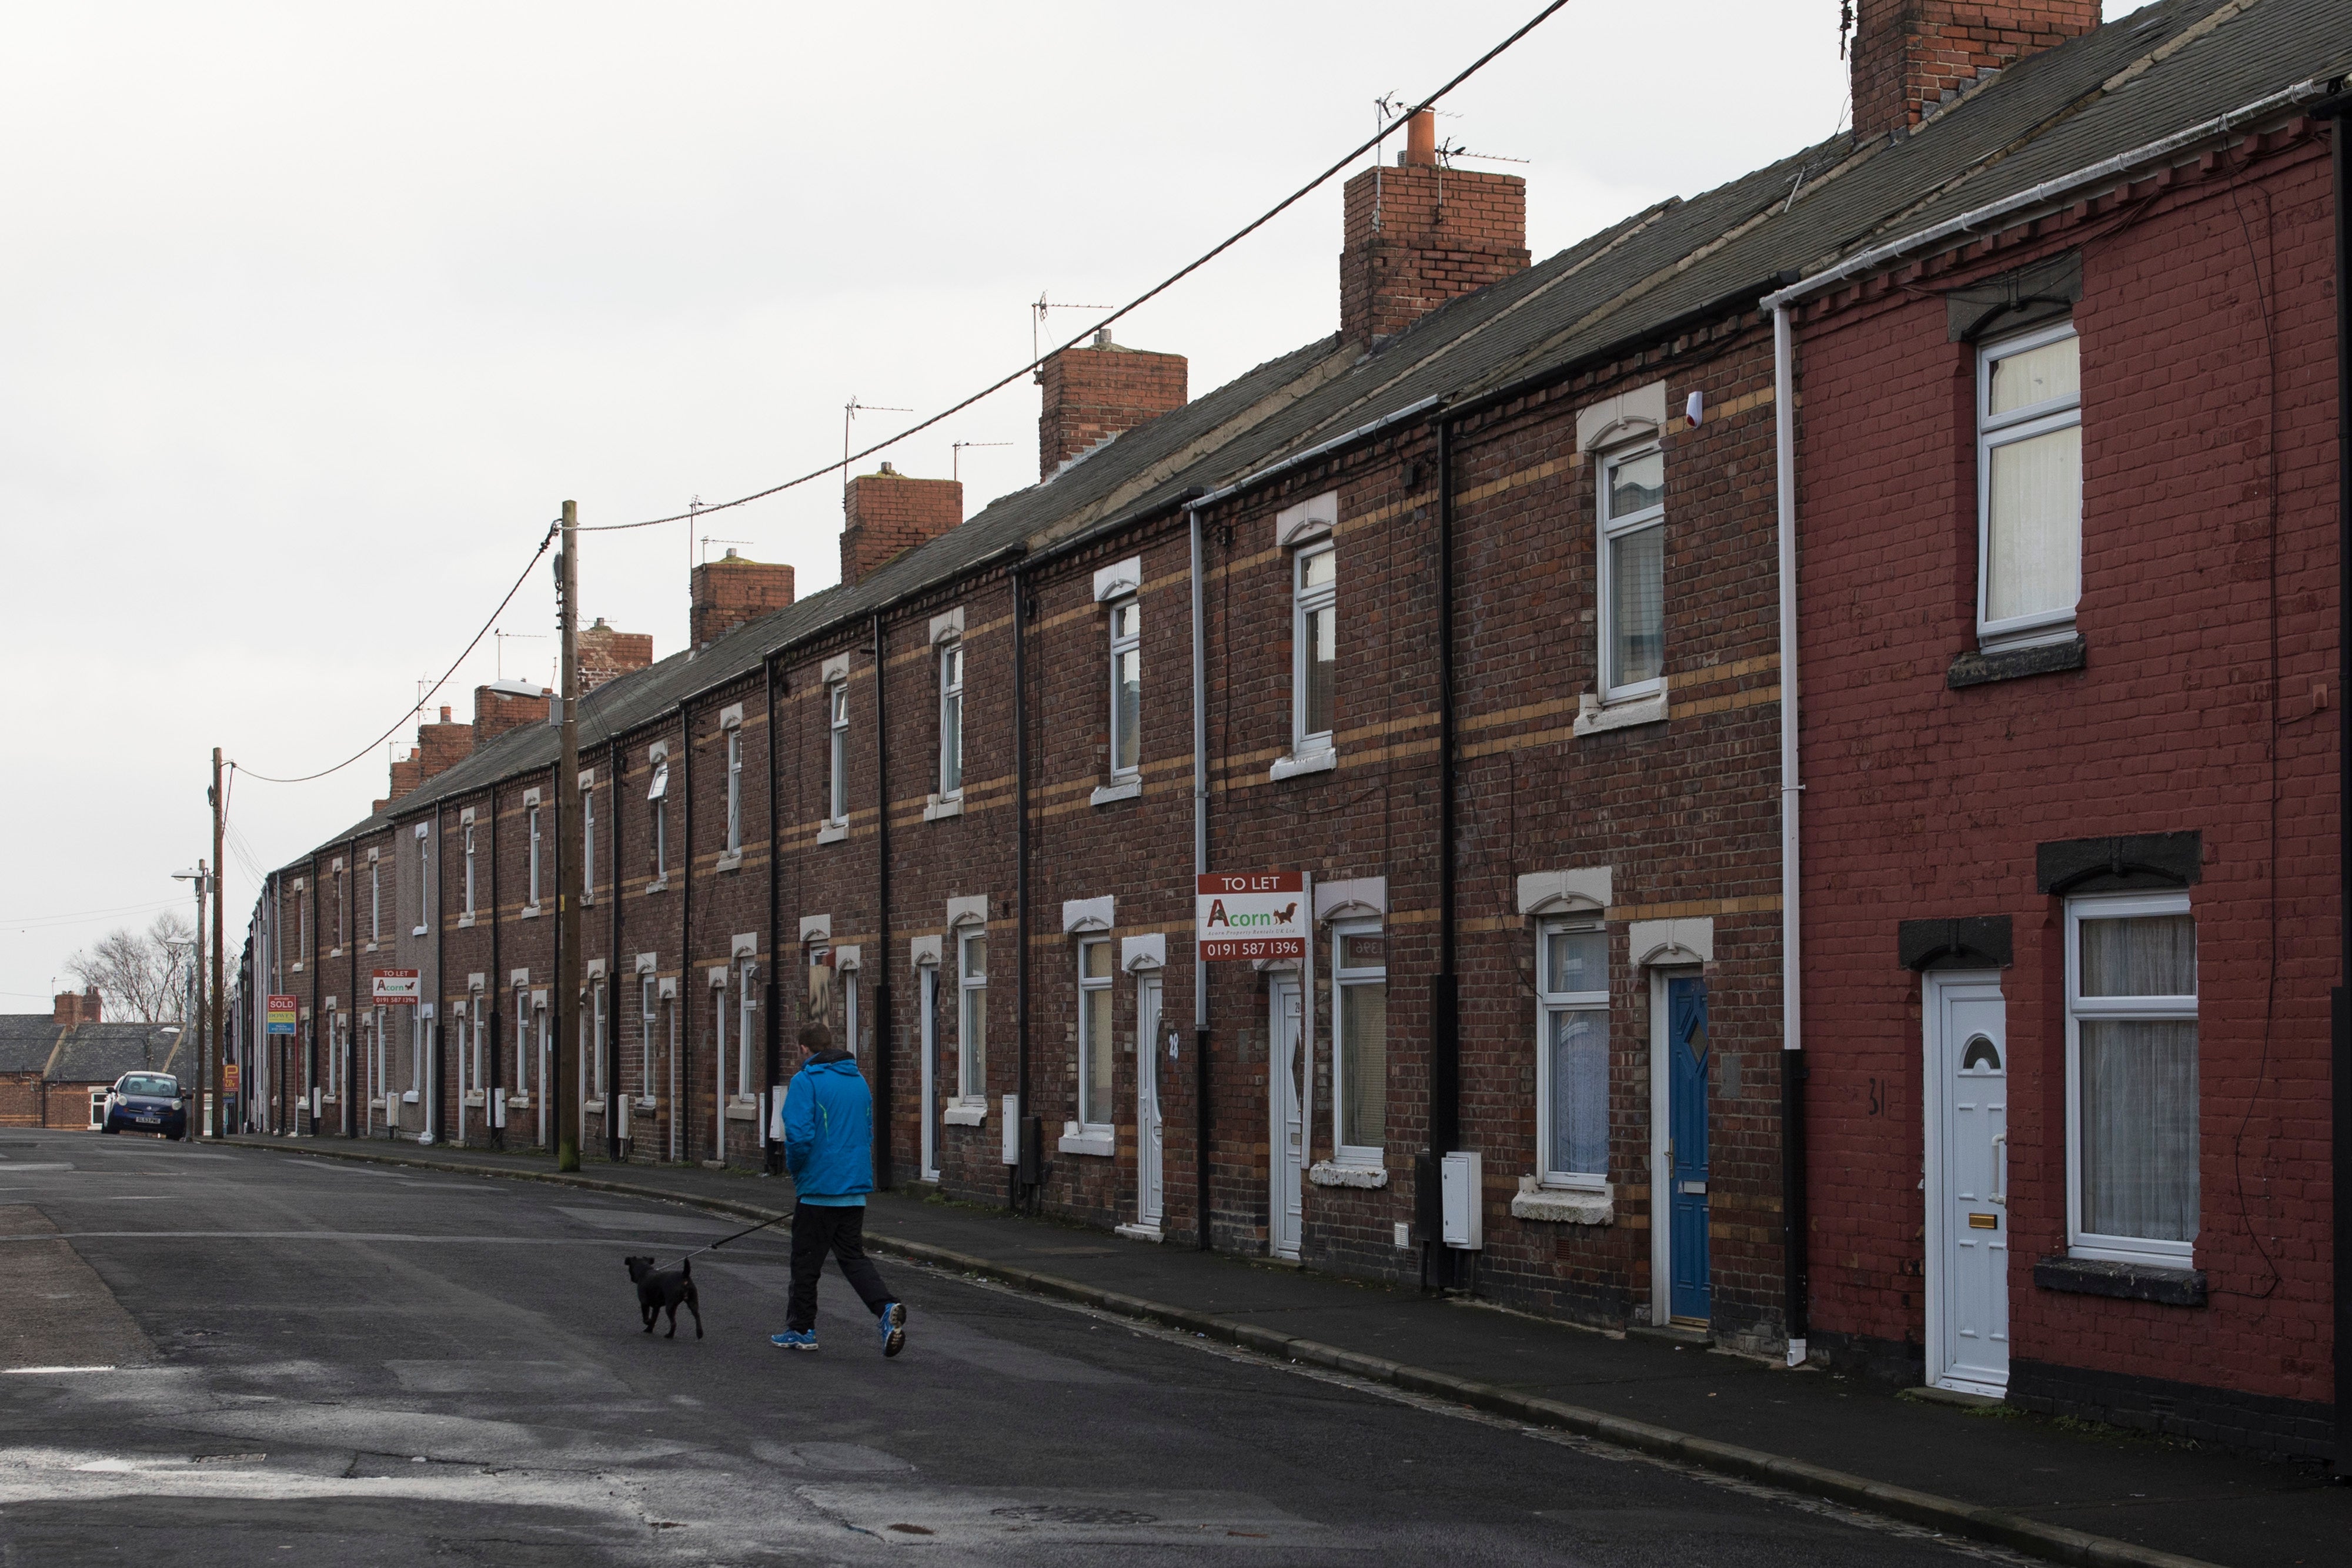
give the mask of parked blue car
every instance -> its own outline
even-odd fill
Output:
[[[177,1141],[188,1137],[189,1123],[185,1092],[174,1076],[164,1073],[130,1072],[118,1079],[109,1092],[101,1131],[112,1134],[127,1131],[154,1133]]]

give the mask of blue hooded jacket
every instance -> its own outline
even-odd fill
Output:
[[[870,1092],[854,1057],[842,1051],[814,1052],[791,1081],[786,1092],[782,1115],[787,1167],[794,1179],[798,1200],[822,1206],[863,1206],[865,1195],[873,1189],[871,1135],[872,1103]]]

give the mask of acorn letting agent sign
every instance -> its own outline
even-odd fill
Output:
[[[1305,906],[1304,873],[1200,874],[1196,879],[1196,934],[1201,960],[1303,959],[1307,955],[1307,935],[1310,917]]]
[[[375,969],[372,971],[372,1001],[378,1006],[414,1006],[418,1004],[420,997],[419,970],[413,968],[398,969]]]

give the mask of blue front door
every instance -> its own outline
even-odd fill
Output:
[[[1672,977],[1666,983],[1669,1105],[1671,1312],[1674,1317],[1706,1321],[1711,1317],[1707,1179],[1707,1110],[1709,1071],[1706,992],[1703,978]]]

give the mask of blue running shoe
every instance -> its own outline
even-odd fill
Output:
[[[814,1330],[788,1330],[771,1336],[771,1343],[775,1346],[797,1351],[814,1352],[820,1348]]]
[[[901,1352],[905,1345],[907,1312],[903,1304],[893,1301],[887,1304],[878,1319],[878,1325],[882,1352],[886,1357],[894,1357]]]

